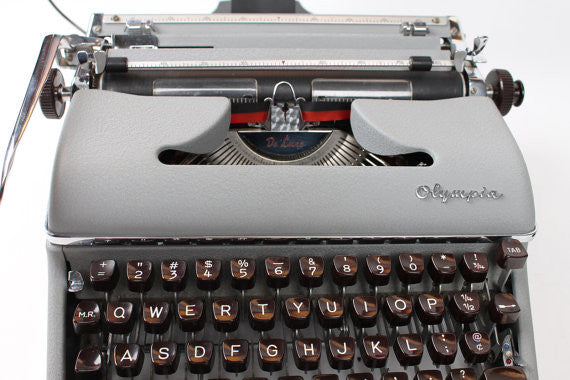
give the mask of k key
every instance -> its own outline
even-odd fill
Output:
[[[389,346],[387,336],[378,335],[376,336],[367,336],[362,339],[362,344],[361,355],[365,365],[370,368],[381,368],[385,366],[389,353]]]

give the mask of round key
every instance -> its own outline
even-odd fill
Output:
[[[290,259],[287,257],[269,257],[265,259],[265,274],[267,283],[269,287],[274,288],[282,288],[287,287],[289,283],[290,267]]]
[[[133,313],[134,307],[133,303],[126,301],[112,301],[107,303],[106,314],[107,325],[110,333],[117,334],[126,334],[130,332],[134,326],[135,318]]]
[[[189,341],[186,346],[186,356],[191,374],[192,373],[197,374],[202,374],[209,373],[212,369],[214,361],[214,344],[210,341]]]
[[[293,357],[297,368],[304,371],[309,371],[318,369],[321,353],[321,341],[317,338],[304,338],[295,340],[293,350]]]
[[[201,330],[205,324],[205,317],[204,304],[202,300],[203,299],[193,298],[185,299],[178,302],[177,309],[178,320],[179,320],[181,330],[185,332],[195,332]]]
[[[486,369],[480,379],[481,380],[526,380],[527,378],[524,372],[520,367],[510,367],[499,367]]]
[[[388,295],[385,299],[384,307],[385,315],[389,323],[392,327],[399,326],[403,326],[408,324],[411,317],[412,311],[412,303],[411,298],[407,295]]]
[[[455,277],[457,267],[455,258],[453,254],[445,253],[437,253],[431,255],[428,265],[428,272],[434,283],[439,284],[452,283]]]
[[[440,323],[443,319],[443,315],[445,308],[443,297],[439,294],[422,294],[417,297],[416,306],[416,312],[421,322],[427,325],[435,325]]]
[[[326,297],[322,296],[324,297],[319,297],[317,304],[318,313],[318,318],[321,325],[325,328],[336,328],[342,326],[343,310],[343,301],[341,297],[334,296],[330,296]]]
[[[419,254],[400,254],[398,257],[397,273],[400,281],[406,284],[415,284],[421,282],[424,269],[424,262],[423,255]]]
[[[285,300],[283,310],[285,322],[288,327],[294,329],[303,329],[308,327],[310,322],[311,303],[308,297],[292,297]]]
[[[461,273],[467,283],[479,283],[485,281],[489,267],[488,263],[488,259],[486,254],[481,252],[469,252],[464,254],[459,266]]]
[[[370,327],[375,326],[378,312],[378,302],[376,297],[370,296],[358,296],[353,298],[351,305],[351,314],[354,322],[356,326],[361,327]]]
[[[134,292],[145,292],[151,289],[152,283],[152,262],[145,260],[132,260],[127,263],[127,270],[126,272],[128,284],[129,289]]]
[[[389,355],[389,345],[387,337],[382,335],[376,335],[374,336],[365,336],[362,340],[362,348],[361,353],[363,361],[366,366],[370,368],[381,368],[385,366],[387,359]]]
[[[490,340],[488,335],[486,332],[476,331],[473,331],[464,333],[460,342],[460,346],[462,353],[468,363],[481,363],[486,361],[490,350]]]
[[[391,271],[391,263],[390,256],[386,255],[370,255],[366,257],[366,262],[365,275],[368,282],[371,286],[379,286],[388,285]]]
[[[144,362],[144,353],[142,348],[140,345],[132,343],[120,343],[115,345],[113,352],[113,360],[118,376],[123,377],[134,377],[139,375],[142,369]]]
[[[489,305],[489,309],[491,320],[496,323],[502,325],[515,323],[518,319],[520,310],[520,308],[515,298],[511,294],[503,293],[498,293],[493,296]]]
[[[353,256],[340,255],[333,258],[333,279],[335,283],[339,286],[348,286],[356,284],[357,277],[358,265],[357,258]]]
[[[435,364],[446,365],[452,364],[455,360],[457,352],[457,339],[454,333],[434,333],[429,338],[427,347],[430,357]]]
[[[393,347],[397,359],[402,366],[409,366],[418,365],[421,361],[423,354],[423,345],[421,336],[418,334],[402,334],[397,337]]]
[[[523,268],[526,262],[528,255],[527,251],[520,241],[510,238],[502,239],[499,243],[497,251],[497,262],[500,267],[507,269],[518,269]]]
[[[286,342],[281,339],[260,339],[258,347],[258,354],[260,366],[263,371],[272,372],[280,371],[283,366],[283,361],[286,351]]]
[[[221,260],[217,259],[212,259],[205,258],[196,260],[195,266],[195,270],[197,279],[197,287],[202,290],[215,290],[219,288],[221,280]]]
[[[112,290],[116,287],[119,277],[117,266],[115,260],[102,260],[98,261],[92,261],[90,264],[89,275],[89,279],[94,289],[98,291],[103,291],[107,292]]]
[[[302,286],[309,287],[318,287],[323,284],[324,262],[323,257],[301,257],[299,260],[300,278],[300,282]]]
[[[98,333],[100,330],[100,322],[101,316],[100,309],[98,305],[95,301],[84,300],[79,302],[75,309],[73,317],[73,327],[76,334],[83,334]]]
[[[255,259],[249,258],[235,258],[231,260],[231,268],[232,286],[239,290],[245,290],[253,288],[255,284],[255,274],[256,270]]]
[[[450,306],[451,312],[454,317],[458,322],[463,323],[470,323],[475,321],[480,310],[480,302],[477,293],[471,292],[465,293],[456,293],[452,298],[450,302]]]
[[[327,356],[330,366],[335,369],[339,370],[352,368],[354,360],[355,350],[355,340],[351,337],[332,337],[328,339],[327,350]]]
[[[186,272],[187,266],[186,261],[182,260],[163,260],[161,263],[161,277],[164,290],[169,291],[180,291],[184,289],[186,284]]]
[[[178,366],[177,343],[175,342],[161,341],[163,342],[153,342],[150,349],[151,353],[151,360],[156,374],[166,375],[175,373]]]
[[[232,339],[228,340],[225,340],[222,345],[223,365],[224,369],[228,372],[236,373],[243,372],[247,369],[249,345],[247,340],[239,339]]]

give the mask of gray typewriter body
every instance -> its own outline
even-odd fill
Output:
[[[454,17],[335,17],[301,14],[241,15],[220,13],[209,16],[93,15],[90,38],[59,47],[59,63],[77,70],[56,156],[47,221],[49,269],[49,329],[48,379],[76,379],[78,350],[93,346],[101,352],[101,368],[95,378],[120,379],[113,365],[113,346],[118,343],[139,343],[144,353],[144,363],[135,379],[198,379],[298,376],[304,380],[328,373],[342,379],[359,372],[376,379],[393,372],[406,373],[411,380],[421,370],[439,370],[444,378],[454,369],[473,368],[478,379],[488,368],[516,365],[530,379],[538,379],[526,272],[524,268],[509,270],[496,266],[498,245],[505,238],[519,239],[525,248],[535,233],[535,220],[532,188],[522,155],[501,114],[499,90],[481,77],[476,67],[479,51],[468,47]],[[343,158],[340,149],[327,165],[303,164],[295,154],[289,159],[244,145],[234,154],[259,155],[262,164],[245,164],[247,159],[204,164],[165,162],[164,151],[204,158],[252,130],[262,133],[301,133],[312,129],[328,133],[339,126],[356,142],[361,156],[380,157],[378,166]],[[132,301],[137,309],[150,300],[168,301],[174,313],[176,302],[188,298],[205,300],[205,327],[194,332],[183,332],[174,315],[166,333],[147,333],[139,309],[134,328],[127,334],[109,334],[105,326],[105,304],[114,300]],[[491,356],[481,363],[468,362],[458,344],[456,359],[449,365],[433,363],[426,341],[432,333],[458,333],[478,330],[490,334]],[[396,328],[386,321],[383,303],[390,294],[406,294],[413,299],[429,291],[443,294],[446,312],[440,324],[424,325],[414,311],[409,323]],[[330,337],[353,337],[357,343],[366,335],[386,335],[390,353],[384,366],[366,366],[358,347],[350,367],[333,369],[326,347]],[[490,264],[485,281],[468,283],[458,271],[452,281],[437,285],[427,272],[431,254],[451,253],[459,263],[466,252],[486,253]],[[275,112],[299,111],[304,119],[309,113],[302,102],[322,104],[347,104],[345,121],[295,122]],[[313,312],[307,329],[290,329],[283,322],[283,300],[300,295],[310,297]],[[276,301],[275,328],[260,334],[248,322],[247,302],[254,298],[270,298]],[[449,310],[449,299],[458,291],[474,291],[481,299],[481,311],[474,322],[459,324]],[[505,326],[489,320],[490,297],[500,291],[513,294],[521,310],[516,322]],[[74,309],[81,300],[95,300],[101,307],[100,332],[76,335],[73,325]],[[358,294],[376,297],[381,307],[374,327],[358,327],[350,317],[350,299]],[[239,300],[239,328],[223,333],[212,324],[212,301],[222,298]],[[341,295],[346,308],[342,328],[324,328],[316,315],[319,296]],[[186,343],[211,339],[215,347],[211,371],[195,375],[186,360]],[[323,348],[317,369],[301,370],[292,356],[296,338],[320,338]],[[425,351],[418,364],[404,366],[392,348],[398,334],[421,334]],[[266,372],[259,366],[258,343],[261,338],[284,339],[286,347],[281,369]],[[211,292],[197,288],[194,261],[200,257],[221,260],[221,286]],[[95,291],[90,282],[90,264],[98,260],[115,260],[119,280],[110,292]],[[161,287],[161,261],[180,259],[188,263],[186,288],[174,293]],[[174,341],[179,349],[176,370],[169,374],[158,374],[150,354],[152,342]],[[129,288],[124,269],[131,260],[151,261],[153,282],[151,289],[138,293]],[[371,286],[364,275],[367,255],[389,255],[393,272],[387,285]],[[236,289],[230,282],[230,260],[247,257],[256,261],[255,285],[245,290]],[[223,340],[240,338],[250,342],[246,368],[237,372],[224,366]],[[324,284],[310,289],[297,281],[301,257],[324,257]],[[427,266],[420,281],[406,285],[396,273],[400,254],[421,254]],[[277,290],[267,284],[264,261],[268,257],[287,257],[291,264],[289,284]],[[354,285],[339,286],[332,277],[334,256],[356,256],[359,268]],[[236,107],[268,103],[267,121],[235,124]],[[316,100],[319,79],[346,95]],[[357,95],[351,88],[369,80],[379,85],[373,92]],[[333,134],[302,158],[322,153]],[[195,78],[229,85],[221,90],[201,87],[205,82]],[[396,164],[393,156],[413,163]],[[505,338],[514,348],[505,350]],[[290,88],[298,93],[288,99]],[[235,90],[245,82],[247,89]]]

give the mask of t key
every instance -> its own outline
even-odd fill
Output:
[[[348,286],[356,284],[358,265],[356,256],[335,256],[333,259],[333,279],[336,284],[340,286]]]
[[[151,280],[152,268],[152,262],[145,260],[133,260],[128,262],[127,267],[127,274],[128,286],[131,291],[138,292],[145,292],[150,289],[152,284]]]
[[[198,259],[195,264],[195,268],[197,280],[197,287],[202,290],[216,290],[220,285],[221,265],[221,261],[218,259]]]
[[[255,284],[255,271],[256,273],[255,259],[249,258],[235,258],[231,260],[231,266],[232,286],[239,290],[244,290],[253,288]]]
[[[113,260],[103,260],[99,261],[92,261],[90,265],[89,276],[90,281],[94,289],[98,291],[110,291],[114,289],[118,281],[118,276],[119,278],[116,262]]]
[[[249,303],[249,319],[251,327],[255,330],[260,331],[267,331],[273,329],[275,322],[275,301],[272,299],[252,299]]]
[[[415,284],[421,282],[424,269],[424,260],[422,254],[400,254],[398,257],[397,273],[400,281],[406,284]]]

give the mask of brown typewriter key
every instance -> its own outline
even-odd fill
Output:
[[[351,314],[353,318],[354,323],[359,327],[373,327],[376,323],[378,311],[378,302],[375,296],[358,296],[353,298],[352,303]]]
[[[443,380],[443,376],[441,372],[438,370],[422,370],[418,372],[417,372],[414,378],[414,380]]]
[[[418,365],[421,361],[423,353],[423,345],[421,336],[418,334],[402,334],[398,336],[394,344],[394,351],[397,359],[402,366],[407,366]]]
[[[178,318],[181,330],[185,332],[195,332],[201,330],[205,324],[205,317],[204,304],[202,300],[197,298],[190,299],[185,299],[178,302],[177,308]]]
[[[400,281],[406,284],[413,284],[421,282],[424,269],[424,259],[422,254],[400,254],[398,257],[397,273]]]
[[[348,286],[356,284],[358,267],[357,257],[353,256],[340,255],[333,258],[333,279],[335,283],[339,286]]]
[[[366,257],[366,266],[365,275],[367,280],[370,285],[375,286],[379,286],[388,285],[391,271],[391,265],[390,256],[384,255],[370,255]]]
[[[214,346],[212,342],[208,341],[189,341],[186,346],[186,356],[191,374],[202,374],[209,373],[212,369],[214,361]]]
[[[365,336],[362,340],[361,356],[365,365],[370,368],[380,368],[385,366],[389,353],[389,345],[387,337],[380,335],[374,336]]]
[[[223,366],[226,371],[234,373],[243,372],[247,369],[248,355],[249,349],[249,345],[247,340],[239,339],[233,339],[229,340],[225,340],[222,345],[223,362]]]
[[[486,369],[481,376],[480,380],[526,380],[527,378],[523,370],[517,367],[510,366],[512,367],[499,367]]]
[[[301,257],[299,261],[300,273],[300,282],[302,286],[309,287],[318,287],[322,285],[323,281],[324,265],[324,261],[322,257]]]
[[[471,292],[464,293],[456,293],[451,299],[450,306],[451,312],[454,317],[458,322],[463,323],[470,323],[475,321],[480,310],[480,302],[477,293]]]
[[[145,302],[143,306],[143,319],[145,331],[149,333],[161,334],[167,331],[169,327],[170,323],[171,316],[170,311],[170,307],[168,302]]]
[[[275,321],[275,301],[272,299],[252,299],[249,303],[249,319],[251,327],[255,330],[260,331],[266,331],[270,330],[274,327]]]
[[[85,300],[79,302],[75,309],[73,319],[73,327],[76,334],[81,334],[98,333],[100,330],[100,323],[101,315],[99,307],[97,303],[98,302]]]
[[[116,263],[114,260],[102,260],[98,261],[93,261],[90,263],[89,278],[94,290],[101,291],[110,291],[114,289],[118,281],[119,276]]]
[[[493,296],[489,305],[490,316],[492,321],[496,323],[501,325],[514,323],[518,320],[520,308],[515,298],[511,294],[503,293],[498,293]]]
[[[135,317],[133,313],[134,307],[133,303],[126,301],[112,301],[107,303],[106,314],[107,325],[110,333],[117,334],[126,334],[130,332],[134,325]]]
[[[510,238],[505,238],[507,239],[502,239],[499,243],[497,251],[497,262],[500,267],[507,269],[518,269],[523,268],[526,262],[528,255],[527,251],[520,241]]]
[[[113,361],[117,374],[121,377],[134,377],[139,375],[142,369],[144,362],[144,352],[140,345],[132,343],[120,343],[115,345],[113,352]]]
[[[464,254],[459,266],[462,275],[466,282],[473,283],[479,283],[485,281],[489,267],[488,263],[488,259],[486,254],[481,252],[469,252]]]
[[[374,380],[374,378],[372,374],[370,373],[353,373],[347,375],[346,380]]]
[[[239,320],[239,310],[238,301],[235,299],[224,299],[220,300],[213,301],[213,310],[214,326],[216,330],[223,332],[230,332],[234,331],[238,328]]]
[[[299,376],[282,376],[277,379],[279,380],[304,380],[303,377]]]
[[[196,260],[195,266],[195,270],[197,279],[197,287],[202,290],[215,290],[220,287],[221,269],[221,261],[218,259],[209,259],[205,258]]]
[[[387,372],[382,375],[381,380],[408,380],[408,377],[406,373],[404,372]]]
[[[258,349],[259,361],[262,371],[273,372],[280,371],[283,366],[283,360],[285,356],[285,351],[287,346],[285,341],[281,339],[261,339],[259,342]]]
[[[310,318],[311,306],[310,299],[306,297],[292,297],[286,299],[284,303],[284,309],[283,309],[285,320],[286,325],[290,328],[297,329],[302,329],[308,327],[310,322]]]
[[[164,341],[162,342],[153,342],[150,349],[151,353],[151,360],[156,374],[166,375],[175,373],[178,366],[177,343],[173,342]]]
[[[312,380],[339,380],[339,379],[338,375],[332,374],[323,374],[319,375],[314,375],[312,378]]]
[[[330,366],[335,369],[339,370],[352,368],[354,360],[355,350],[355,340],[351,337],[332,337],[328,339],[327,350],[327,356]]]
[[[133,260],[128,262],[127,267],[127,274],[128,286],[131,291],[138,292],[146,292],[151,288],[152,284],[152,262],[145,260]]]
[[[475,370],[472,368],[456,368],[458,369],[453,369],[451,370],[446,378],[446,380],[477,380],[477,376]]]
[[[460,342],[460,347],[463,355],[466,361],[470,363],[481,363],[486,361],[490,351],[490,340],[488,335],[486,332],[478,331],[472,331],[464,333]]]
[[[308,371],[315,370],[319,367],[319,363],[321,354],[321,341],[317,338],[304,338],[302,339],[298,339],[294,341],[293,355],[296,366],[301,370]]]
[[[434,283],[439,284],[451,283],[454,280],[457,268],[455,257],[453,254],[445,253],[438,253],[430,255],[430,260],[428,266],[428,272]]]
[[[235,258],[231,260],[231,268],[232,286],[239,290],[245,290],[253,288],[255,284],[255,274],[256,270],[255,259],[249,258]]]
[[[434,333],[429,338],[427,346],[428,352],[432,360],[436,364],[445,365],[449,365],[453,363],[455,359],[457,351],[457,340],[455,334],[451,333]]]
[[[445,306],[443,298],[440,294],[422,294],[417,297],[416,306],[416,312],[421,322],[427,325],[435,325],[441,323],[443,319],[443,315],[445,310]]]
[[[412,302],[410,297],[406,295],[390,295],[385,298],[384,309],[386,318],[391,326],[402,326],[407,325],[411,317],[412,311]]]
[[[319,297],[317,302],[318,316],[319,321],[324,328],[336,328],[342,326],[343,310],[343,301],[342,297],[332,296],[326,297]]]
[[[186,284],[186,272],[187,266],[186,261],[182,260],[163,260],[161,263],[161,274],[162,282],[164,290],[169,291],[180,291],[184,289]]]
[[[97,378],[102,375],[103,364],[102,359],[101,353],[98,349],[94,348],[84,348],[79,352],[75,363],[74,372],[78,375],[87,378]]]
[[[265,259],[265,270],[266,280],[269,287],[276,288],[280,288],[287,287],[289,283],[290,267],[290,259],[287,257],[269,257]]]

